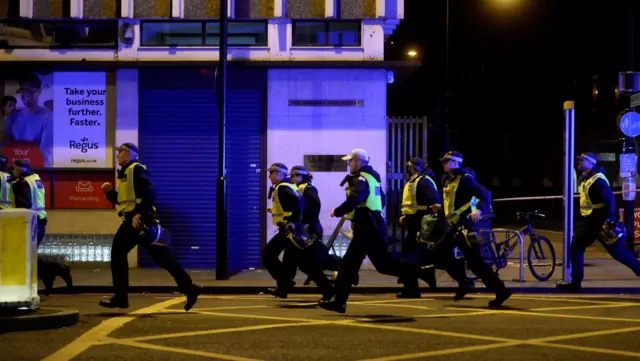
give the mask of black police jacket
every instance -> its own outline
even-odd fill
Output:
[[[381,184],[381,178],[378,172],[374,170],[371,166],[367,165],[362,167],[355,173],[347,175],[342,182],[341,185],[348,183],[350,191],[349,195],[343,203],[334,209],[334,216],[338,217],[342,217],[351,212],[356,210],[353,221],[356,222],[362,212],[367,212],[367,218],[369,213],[367,208],[360,208],[356,209],[360,204],[366,201],[369,196],[369,186],[364,177],[361,177],[360,172],[363,172],[371,175]],[[381,187],[381,196],[382,206],[384,210],[386,203],[386,196]]]
[[[303,203],[302,224],[314,225],[319,222],[319,218],[321,207],[321,200],[320,200],[317,188],[310,183],[308,183],[302,195]],[[303,184],[308,182],[304,182]]]
[[[291,212],[291,215],[284,217],[284,220],[291,223],[296,223],[300,222],[302,214],[303,207],[303,203],[300,196],[289,187],[282,186],[278,188],[278,199],[284,212]],[[289,178],[286,178],[274,185],[270,188],[268,198],[271,199],[274,190],[278,184],[283,183],[288,183],[293,184]]]
[[[451,175],[446,175],[444,178],[443,190],[446,185],[454,180],[456,176],[460,175],[461,176],[455,196],[454,203],[454,209],[458,209],[467,203],[471,201],[472,197],[475,197],[479,200],[475,207],[480,210],[484,215],[491,213],[491,196],[490,192],[476,181],[475,174],[471,169],[465,168],[460,168],[453,171]],[[473,227],[472,221],[466,217],[472,212],[469,208],[468,210],[462,213],[460,218],[463,225],[468,228]]]

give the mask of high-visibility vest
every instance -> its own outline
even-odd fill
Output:
[[[369,174],[364,172],[360,172],[360,176],[364,178],[368,184],[369,190],[369,195],[366,200],[356,207],[359,208],[367,208],[372,211],[377,211],[381,212],[383,208],[382,205],[381,186],[379,182],[373,176]],[[345,218],[350,220],[354,218],[355,210],[346,215]],[[350,188],[347,184],[346,190],[347,198],[350,194]]]
[[[310,183],[304,183],[297,186],[297,188],[298,192],[302,195],[303,195],[306,189],[309,184]]]
[[[134,168],[139,165],[145,169],[147,168],[139,163],[135,162],[130,164],[128,168],[125,171],[125,178],[118,178],[117,183],[117,200],[118,202],[115,208],[118,213],[122,212],[123,213],[131,212],[135,209],[136,205],[140,203],[141,199],[136,197],[134,187]]]
[[[455,200],[457,189],[461,180],[463,176],[470,176],[472,175],[467,173],[463,175],[457,175],[452,181],[448,181],[445,185],[443,190],[444,206],[445,216],[447,216],[455,211]],[[477,198],[474,196],[469,203],[470,203],[471,212],[475,211],[477,202],[478,202]]]
[[[273,225],[277,225],[284,220],[284,218],[292,215],[292,212],[285,212],[283,209],[279,199],[278,194],[279,187],[284,186],[289,188],[293,191],[299,196],[300,192],[296,186],[290,183],[284,182],[280,182],[282,183],[277,184],[272,194],[272,205],[271,209],[272,219]]]
[[[419,182],[424,178],[425,178],[431,182],[435,189],[437,189],[436,183],[432,178],[427,175],[417,175],[417,177],[409,180],[405,186],[403,190],[403,197],[401,207],[401,211],[403,215],[409,215],[416,214],[420,210],[428,210],[429,207],[426,205],[418,205],[417,198],[417,190]]]
[[[37,174],[33,173],[33,174],[23,178],[28,184],[30,189],[31,197],[31,201],[32,205],[30,209],[36,212],[39,219],[45,219],[47,214],[45,208],[45,189],[40,178]],[[13,199],[12,202],[13,207],[15,207],[15,199]]]
[[[609,182],[603,173],[595,173],[589,178],[581,183],[579,191],[580,195],[580,212],[583,217],[589,216],[594,209],[604,208],[605,203],[593,204],[589,196],[589,190],[593,183],[598,179],[602,179],[606,181],[609,186]]]
[[[10,177],[10,173],[0,172],[0,209],[10,208],[12,203],[12,195],[11,186],[8,181]]]

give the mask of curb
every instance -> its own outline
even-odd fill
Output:
[[[8,332],[40,330],[60,328],[72,326],[78,323],[80,318],[79,311],[76,310],[42,307],[35,311],[16,316],[0,316],[0,333]]]
[[[216,295],[234,294],[243,295],[255,295],[263,292],[270,286],[204,286],[201,294]],[[102,294],[109,294],[113,293],[113,286],[74,286],[74,290],[70,290],[65,287],[52,289],[51,294],[81,294],[85,293]],[[582,289],[582,294],[640,294],[640,287],[587,287]],[[146,294],[180,294],[179,288],[175,286],[129,286],[129,293]],[[357,286],[352,288],[351,294],[383,294],[396,293],[403,289],[399,286]],[[513,287],[509,289],[516,294],[569,294],[552,287]],[[422,294],[440,294],[455,293],[458,289],[454,287],[444,287],[435,289],[421,288]],[[296,286],[290,292],[290,294],[318,294],[319,292],[315,286]],[[492,293],[483,287],[477,287],[471,293]]]

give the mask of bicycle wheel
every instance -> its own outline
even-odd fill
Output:
[[[552,276],[556,267],[556,254],[552,243],[545,237],[535,234],[531,234],[530,243],[527,254],[528,266],[533,276],[540,281],[548,281]]]

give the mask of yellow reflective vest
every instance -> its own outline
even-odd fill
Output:
[[[381,187],[380,183],[376,180],[374,176],[364,172],[360,172],[360,176],[364,178],[368,184],[369,192],[369,197],[356,208],[367,208],[372,211],[377,211],[381,212],[383,208],[382,205],[382,198]],[[346,215],[345,218],[350,220],[354,218],[355,210]],[[347,198],[350,194],[350,188],[347,184],[346,190]]]
[[[284,186],[289,188],[296,193],[299,197],[300,193],[297,187],[293,184],[285,182],[281,182],[276,185],[272,194],[272,205],[271,209],[273,225],[278,225],[278,223],[283,222],[285,217],[291,216],[293,212],[285,212],[283,209],[279,199],[278,194],[279,187]]]
[[[418,205],[417,198],[417,190],[419,182],[424,178],[430,181],[433,185],[436,190],[437,188],[436,183],[432,178],[427,175],[416,175],[409,180],[405,186],[403,190],[403,195],[401,207],[401,211],[403,215],[411,215],[415,214],[420,210],[428,210],[429,207],[426,205]]]
[[[12,203],[12,195],[11,186],[8,181],[10,177],[10,173],[0,172],[0,209],[10,208]]]
[[[30,209],[36,212],[39,219],[45,219],[47,214],[45,208],[45,189],[40,177],[34,173],[24,178],[23,179],[28,183],[30,190],[32,207]],[[15,199],[12,199],[12,205],[15,209]]]
[[[136,197],[134,187],[134,169],[136,166],[140,166],[146,169],[146,167],[140,163],[134,162],[129,165],[125,172],[125,178],[118,178],[117,183],[117,204],[115,208],[118,213],[126,213],[131,212],[135,209],[136,205],[140,203],[141,199]]]
[[[595,209],[603,208],[605,203],[593,204],[589,196],[589,189],[597,179],[602,179],[606,181],[609,186],[609,182],[603,173],[595,173],[589,178],[585,180],[581,183],[579,188],[580,198],[580,212],[583,217],[589,216],[593,211]]]

